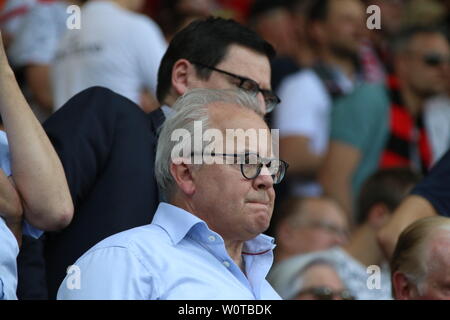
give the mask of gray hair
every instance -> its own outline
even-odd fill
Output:
[[[426,283],[425,279],[428,274],[430,263],[432,263],[429,258],[428,254],[430,242],[434,236],[440,230],[450,231],[450,218],[439,216],[434,216],[420,219],[408,226],[401,234],[395,248],[390,264],[392,276],[396,272],[400,272],[404,274],[407,279],[417,287],[421,296],[426,288]]]
[[[336,270],[336,262],[329,253],[329,251],[319,251],[296,256],[281,262],[274,267],[269,274],[268,280],[273,287],[283,299],[293,299],[304,287],[305,283],[304,274],[307,270],[316,265],[327,265]]]
[[[170,166],[172,162],[172,151],[179,142],[172,139],[172,133],[177,129],[184,129],[188,131],[190,135],[191,141],[194,141],[194,122],[199,120],[202,124],[202,130],[204,131],[210,128],[210,122],[208,110],[210,105],[216,103],[223,103],[232,104],[247,109],[252,110],[262,117],[264,116],[263,110],[256,97],[241,90],[231,89],[224,90],[210,89],[192,89],[178,99],[172,107],[175,112],[163,124],[159,135],[155,163],[155,174],[158,185],[165,199],[168,200],[174,191],[176,183],[170,171]],[[202,141],[204,149],[209,142]]]

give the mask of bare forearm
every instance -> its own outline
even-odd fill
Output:
[[[323,190],[325,195],[335,200],[342,208],[347,215],[348,221],[350,225],[354,225],[353,212],[353,195],[351,186],[350,181],[348,181],[343,177],[335,177],[331,175],[324,175],[320,174],[320,181],[324,190]]]
[[[19,88],[12,71],[3,56],[0,67],[0,110],[10,147],[12,172],[14,181],[24,203],[26,219],[36,227],[46,230],[54,230],[62,228],[69,223],[73,212],[73,206],[62,166],[57,155],[40,124],[30,109]]]
[[[399,207],[395,210],[386,226],[381,229],[378,234],[378,240],[380,245],[388,258],[392,256],[398,239],[403,230],[404,230],[413,222],[422,218],[437,215],[435,210],[429,201],[422,197],[415,195],[411,195],[404,199]]]
[[[280,144],[280,157],[289,163],[289,175],[294,176],[299,176],[314,179],[316,178],[323,161],[323,155],[314,154],[310,149],[310,140],[306,137],[292,137],[286,137],[281,139]]]

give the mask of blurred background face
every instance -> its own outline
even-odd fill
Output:
[[[356,56],[361,43],[362,37],[364,33],[365,23],[364,9],[362,3],[358,0],[332,0],[329,2],[328,15],[321,28],[321,35],[325,40],[325,42],[333,52],[335,54],[341,56]]]
[[[268,12],[261,15],[255,22],[254,27],[258,34],[272,45],[273,45],[277,52],[277,55],[285,55],[289,56],[294,55],[297,49],[296,42],[296,37],[293,18],[287,9],[280,7],[272,9]]]
[[[402,24],[403,12],[405,8],[405,0],[373,0],[369,1],[368,5],[376,5],[380,8],[381,16],[381,27],[380,31],[388,35],[393,35],[400,31]]]
[[[299,293],[294,299],[297,300],[342,300],[341,294],[345,291],[345,287],[338,275],[332,266],[325,264],[317,264],[308,268],[303,274],[302,278],[304,283]]]
[[[347,241],[348,225],[343,211],[332,201],[325,199],[312,199],[306,199],[300,207],[296,208],[298,217],[294,217],[291,221],[284,222],[289,224],[289,235],[286,237],[280,236],[279,240],[284,242],[281,245],[287,249],[292,254],[298,254],[329,249],[335,246],[344,245]]]
[[[425,98],[437,94],[445,92],[447,90],[449,78],[449,68],[450,52],[449,45],[445,37],[439,34],[424,34],[417,34],[411,41],[408,52],[400,57],[400,72],[404,74],[404,79],[412,89],[417,94]]]

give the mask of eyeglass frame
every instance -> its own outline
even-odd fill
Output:
[[[255,95],[260,92],[262,93],[266,106],[266,113],[271,113],[277,105],[281,103],[281,99],[277,96],[273,90],[262,89],[256,81],[252,79],[234,74],[230,72],[220,69],[198,62],[191,61],[189,62],[200,67],[204,68],[224,74],[239,80],[238,88],[251,93]],[[243,84],[246,82],[252,83],[252,86],[256,88],[258,92],[254,92],[243,87]],[[275,102],[267,103],[265,94],[269,93],[275,98]]]
[[[296,224],[300,227],[313,228],[321,229],[338,235],[346,239],[350,239],[350,233],[348,230],[342,229],[338,227],[324,221],[310,220],[312,221],[308,221]]]
[[[450,56],[446,56],[442,54],[435,52],[429,52],[422,55],[422,60],[427,66],[434,67],[441,66],[442,64],[446,64],[450,65]]]
[[[336,296],[342,299],[343,300],[355,300],[356,298],[351,294],[349,290],[345,289],[340,291],[335,291],[328,287],[324,286],[320,286],[318,287],[312,287],[302,290],[296,295],[297,297],[304,294],[310,294],[314,296],[316,298],[320,300],[331,300]],[[319,289],[325,291],[322,293],[318,293]],[[327,297],[324,296],[329,296]]]
[[[245,161],[240,163],[231,163],[234,164],[239,164],[241,173],[244,178],[248,180],[252,180],[257,178],[261,173],[262,167],[265,166],[269,169],[267,166],[267,163],[276,160],[280,162],[283,166],[284,170],[281,177],[278,182],[275,182],[274,174],[270,174],[273,180],[274,185],[281,183],[284,178],[288,168],[289,164],[285,161],[281,159],[273,158],[265,158],[260,156],[259,154],[250,152],[229,154],[221,153],[210,152],[212,153],[208,155],[213,157],[215,156],[227,156],[236,158],[240,157],[241,159],[249,155],[256,155],[258,159],[265,160],[265,162],[255,163],[245,163]],[[258,165],[256,173],[253,177],[247,177],[244,172],[244,165]],[[199,153],[191,152],[191,156],[198,154],[204,155],[203,153]]]

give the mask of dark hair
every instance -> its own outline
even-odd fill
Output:
[[[448,40],[443,30],[437,27],[432,26],[412,25],[414,26],[409,26],[401,30],[396,36],[392,38],[390,45],[392,50],[396,54],[403,53],[408,49],[409,45],[413,38],[419,34],[439,34]]]
[[[330,0],[314,0],[309,3],[308,16],[308,18],[309,22],[316,21],[322,21],[322,22],[326,20],[328,16],[330,4]]]
[[[358,225],[365,222],[372,207],[377,204],[385,204],[389,210],[394,211],[413,186],[419,182],[421,176],[410,168],[389,168],[379,170],[366,180],[361,189],[357,202],[357,211],[356,222]]]
[[[255,0],[252,5],[250,9],[249,17],[248,17],[250,21],[254,20],[267,13],[275,9],[282,8],[290,9],[294,4],[295,0]]]
[[[172,68],[177,60],[181,59],[185,59],[214,67],[223,60],[226,55],[230,45],[235,44],[240,45],[267,56],[270,61],[275,55],[275,50],[268,42],[264,40],[253,31],[243,26],[231,19],[227,19],[212,17],[206,19],[196,20],[176,34],[170,43],[168,48],[162,59],[158,73],[157,97],[161,104],[169,92],[171,85]],[[197,74],[201,79],[206,79],[210,76],[211,70],[204,68],[198,68]]]

